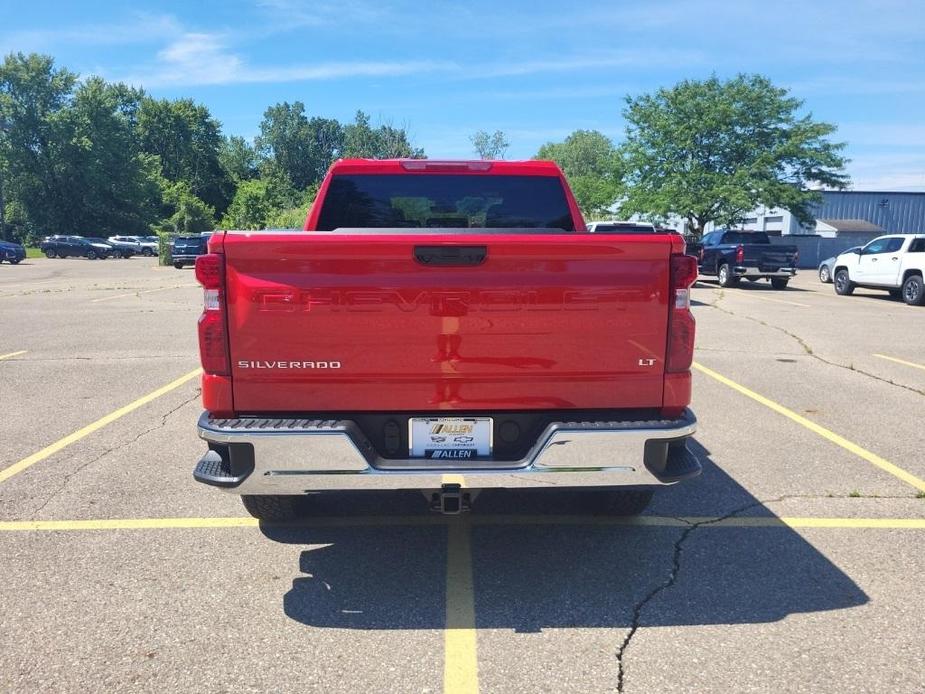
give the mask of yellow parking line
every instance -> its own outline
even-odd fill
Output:
[[[702,373],[786,417],[835,444],[865,460],[921,491],[925,491],[925,481],[888,461],[822,426],[722,375],[696,362],[692,366]]]
[[[914,368],[925,370],[925,365],[907,361],[893,357],[881,354],[875,353],[873,356],[886,360],[890,361]]]
[[[58,452],[63,449],[150,402],[175,389],[200,375],[201,369],[197,369],[124,406],[67,436],[53,443],[39,451],[0,471],[0,483]]]
[[[456,519],[448,524],[447,564],[446,583],[446,611],[444,669],[444,694],[472,694],[478,692],[476,629],[470,539],[470,526],[466,519]]]
[[[26,353],[26,350],[18,351],[0,355],[0,360],[4,360],[10,358]]]
[[[814,517],[740,516],[725,518],[702,516],[680,517],[650,516],[628,517],[539,515],[535,516],[496,515],[486,516],[472,515],[463,520],[435,515],[420,516],[336,517],[309,518],[294,524],[272,524],[271,527],[357,527],[430,526],[445,525],[449,526],[447,624],[462,632],[474,628],[474,610],[470,611],[472,590],[472,580],[469,526],[544,526],[670,527],[675,528],[697,524],[704,529],[737,528],[816,528],[839,529],[925,529],[925,518],[860,518]],[[127,518],[111,519],[0,521],[0,532],[95,531],[114,530],[257,528],[260,522],[251,517],[176,517],[172,518]]]

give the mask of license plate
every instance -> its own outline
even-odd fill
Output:
[[[487,417],[421,417],[409,419],[409,444],[411,457],[444,460],[471,460],[490,457],[492,450],[492,419]]]

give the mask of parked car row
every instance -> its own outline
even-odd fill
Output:
[[[157,254],[157,237],[145,236],[113,236],[106,239],[99,237],[88,237],[69,235],[53,235],[46,238],[40,245],[41,251],[49,258],[84,257],[89,259],[120,258],[129,258],[135,255],[153,256]]]

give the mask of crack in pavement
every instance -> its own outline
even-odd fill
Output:
[[[700,521],[692,522],[680,516],[672,516],[677,520],[688,525],[674,541],[671,567],[665,580],[651,590],[638,602],[634,605],[629,631],[616,653],[617,667],[617,693],[624,694],[626,683],[626,653],[635,635],[640,627],[642,612],[658,595],[676,584],[680,571],[684,545],[691,534],[700,527],[707,526],[721,522],[757,507],[761,507],[793,499],[819,499],[834,498],[828,495],[794,494],[785,494],[772,499],[752,501],[721,516]],[[905,496],[899,498],[916,498],[913,496]]]
[[[71,479],[87,468],[109,455],[135,443],[145,436],[166,426],[168,418],[176,412],[200,397],[200,389],[197,388],[195,394],[171,409],[161,417],[160,423],[146,429],[130,439],[105,450],[94,458],[84,463],[71,472],[64,475],[62,482],[56,490],[49,495],[42,504],[31,513],[30,520],[35,520],[37,515],[54,499],[64,492]]]
[[[807,355],[827,365],[842,369],[866,376],[880,382],[907,390],[925,397],[925,391],[888,379],[855,367],[830,360],[817,354],[807,342],[798,335],[782,327],[748,315],[736,313],[730,309],[719,306],[719,302],[725,297],[724,292],[713,289],[716,299],[707,305],[734,317],[747,319],[758,324],[778,331],[796,341]]]

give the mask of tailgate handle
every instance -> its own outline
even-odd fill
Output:
[[[419,245],[414,247],[414,256],[416,261],[424,265],[445,267],[450,266],[474,266],[482,264],[488,256],[487,246],[427,246]]]

